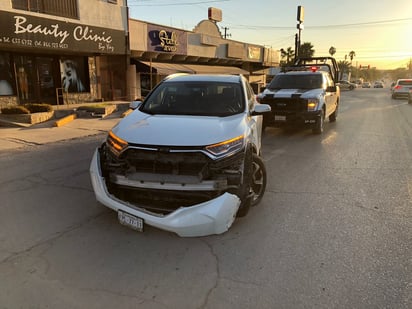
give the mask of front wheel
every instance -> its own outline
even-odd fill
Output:
[[[253,156],[253,169],[251,185],[250,192],[251,190],[252,198],[251,205],[254,206],[258,204],[262,200],[266,187],[267,179],[267,175],[265,166],[263,162],[262,158],[255,154]]]
[[[315,134],[321,134],[323,132],[324,128],[324,110],[322,109],[314,127],[313,126],[312,132]]]
[[[329,117],[329,121],[331,122],[335,122],[337,118],[338,112],[338,105],[337,105],[335,110]]]
[[[242,217],[246,216],[249,211],[251,206],[255,206],[260,202],[263,197],[266,188],[267,176],[265,167],[263,162],[261,158],[256,154],[252,154],[252,150],[248,150],[245,157],[243,184],[241,186],[240,192],[241,204],[239,208],[236,217]]]

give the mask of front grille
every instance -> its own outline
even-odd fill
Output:
[[[111,155],[109,151],[103,151],[102,160],[103,172],[109,192],[121,200],[126,201],[149,211],[164,214],[170,213],[180,207],[189,207],[212,199],[226,192],[236,193],[241,182],[241,170],[244,155],[242,151],[231,156],[214,161],[205,154],[199,151],[190,152],[187,148],[185,151],[175,152],[168,148],[152,149],[132,147],[127,149],[118,157]],[[149,185],[145,188],[133,185],[133,181],[160,183],[164,180],[177,183],[182,182],[182,186],[177,190],[161,189],[162,185],[155,186]],[[215,181],[223,186],[218,185],[210,189],[203,189],[201,181]],[[189,188],[191,183],[195,185],[199,183],[199,189],[184,189],[187,183]],[[125,182],[117,181],[124,178]],[[128,178],[131,183],[126,183]],[[196,180],[191,182],[191,178]]]
[[[270,105],[273,113],[277,113],[277,114],[281,113],[302,112],[307,110],[307,102],[306,100],[299,97],[293,98],[295,97],[289,98],[273,98],[267,97],[269,98],[263,98],[262,103]]]
[[[129,166],[133,168],[136,172],[162,174],[185,175],[200,175],[209,163],[210,159],[205,155],[200,152],[178,152],[178,153],[129,148],[122,156]]]

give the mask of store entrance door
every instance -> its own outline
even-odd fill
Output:
[[[20,103],[41,103],[56,104],[57,100],[56,97],[56,89],[59,85],[58,74],[59,74],[58,59],[51,57],[16,56],[15,59],[15,71],[17,82],[18,95]]]

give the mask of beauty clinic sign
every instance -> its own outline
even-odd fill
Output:
[[[47,19],[29,15],[0,11],[0,47],[8,48],[36,49],[71,52],[79,52],[105,54],[126,54],[126,37],[124,31],[114,30],[104,28],[66,22],[58,20]]]

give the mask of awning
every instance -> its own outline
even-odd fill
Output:
[[[214,66],[204,65],[182,64],[163,63],[155,62],[146,62],[140,61],[145,65],[150,68],[151,67],[156,70],[157,74],[163,75],[167,75],[177,73],[203,74],[234,74],[238,75],[240,74],[247,75],[251,74],[247,71],[237,67],[229,66]]]

